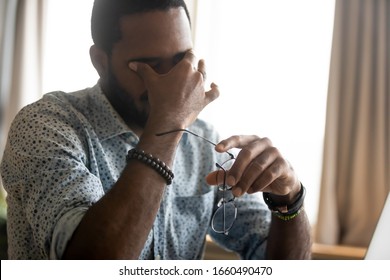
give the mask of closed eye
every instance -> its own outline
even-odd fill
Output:
[[[182,52],[177,54],[176,54],[173,59],[174,65],[175,65],[181,61],[184,57],[186,53],[187,52]]]

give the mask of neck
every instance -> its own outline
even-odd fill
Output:
[[[140,125],[137,125],[133,123],[126,122],[126,123],[129,127],[138,137],[139,138],[141,137],[144,131],[144,128],[139,126]]]

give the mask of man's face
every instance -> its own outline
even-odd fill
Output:
[[[122,39],[114,45],[106,76],[103,78],[105,85],[104,90],[110,101],[125,121],[131,126],[144,127],[150,110],[148,99],[148,94],[144,82],[139,75],[129,69],[128,65],[130,61],[142,62],[146,63],[153,68],[156,73],[163,74],[169,72],[183,57],[186,52],[192,48],[191,32],[189,22],[185,12],[182,8],[176,8],[166,11],[156,11],[122,17],[120,24],[122,35]]]

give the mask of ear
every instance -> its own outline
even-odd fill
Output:
[[[92,45],[90,49],[90,55],[91,61],[94,67],[97,71],[101,79],[104,79],[106,75],[108,67],[108,57],[106,53],[101,49],[95,45]]]

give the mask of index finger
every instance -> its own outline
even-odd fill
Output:
[[[225,152],[231,149],[236,148],[243,148],[254,141],[259,139],[259,137],[255,135],[236,135],[228,138],[219,142],[216,146],[216,150],[219,152]]]
[[[247,169],[251,164],[254,159],[259,157],[262,153],[263,157],[270,153],[263,154],[265,150],[269,149],[272,145],[271,141],[267,138],[261,138],[257,136],[251,135],[253,136],[234,136],[222,141],[217,145],[216,150],[219,144],[222,148],[223,146],[222,152],[224,149],[237,148],[241,148],[241,151],[239,152],[235,162],[229,172],[227,179],[227,183],[232,186],[236,186],[238,183],[246,185],[246,182],[240,182],[242,177],[245,173]],[[267,156],[267,164],[271,157]],[[256,165],[260,165],[257,162]],[[246,181],[248,178],[246,176]]]

